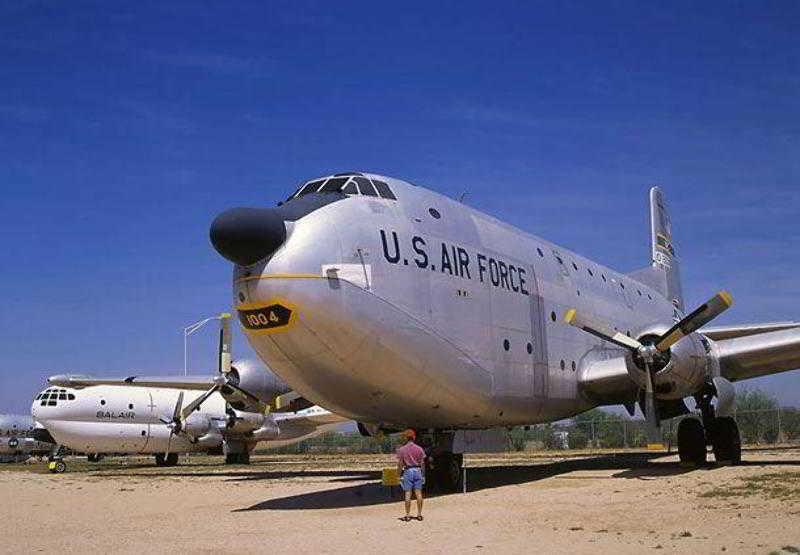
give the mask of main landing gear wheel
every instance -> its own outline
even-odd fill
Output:
[[[178,453],[171,453],[167,454],[163,453],[155,453],[155,459],[156,465],[161,467],[176,466],[178,463]]]
[[[243,464],[245,465],[250,464],[250,452],[244,452],[242,453],[227,453],[225,456],[225,464]]]
[[[712,445],[715,458],[718,464],[731,464],[736,465],[741,463],[741,442],[738,427],[735,421],[732,417],[717,417],[714,421],[714,427],[712,435]]]
[[[101,461],[103,457],[103,455],[98,453],[90,453],[86,455],[89,462],[96,463]]]
[[[680,462],[684,465],[699,466],[705,464],[706,460],[706,445],[705,432],[702,423],[698,420],[694,418],[686,418],[680,421],[677,434],[678,444],[678,451]]]

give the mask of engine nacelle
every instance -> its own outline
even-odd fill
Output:
[[[222,435],[215,430],[214,430],[196,438],[195,443],[205,448],[213,448],[222,446],[223,439]]]
[[[265,405],[271,404],[275,398],[290,391],[290,387],[284,383],[266,366],[253,360],[237,360],[232,365],[231,370],[227,375],[227,381],[252,396]],[[221,389],[221,394],[234,409],[245,411],[256,408],[230,388],[226,389],[223,385]]]
[[[707,339],[697,333],[692,333],[674,344],[661,360],[657,360],[655,365],[658,370],[653,375],[653,386],[657,398],[668,400],[682,399],[697,393],[711,377],[711,369],[713,362],[713,356],[710,351],[710,346]],[[627,358],[629,374],[641,389],[645,387],[644,365],[629,355]],[[639,341],[646,343],[666,331],[661,329],[654,329],[642,334],[638,337]]]
[[[281,432],[274,418],[267,417],[261,427],[252,432],[251,437],[255,440],[260,441],[264,440],[275,439],[279,437]]]
[[[194,438],[197,438],[206,434],[211,429],[211,422],[207,415],[196,412],[192,412],[183,423],[182,430],[188,435]]]
[[[229,432],[240,434],[252,432],[262,427],[267,419],[266,415],[257,413],[240,411],[230,408],[227,412],[226,427]]]

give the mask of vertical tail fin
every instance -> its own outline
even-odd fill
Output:
[[[673,246],[671,222],[662,190],[658,187],[651,187],[650,194],[651,235],[652,261],[652,268],[665,273],[666,291],[666,296],[678,309],[683,310],[683,297],[680,276],[680,265]]]
[[[671,222],[663,193],[659,187],[651,187],[650,192],[651,254],[651,266],[630,274],[634,278],[662,292],[681,312],[684,308],[680,274],[680,265],[672,241],[672,233]]]

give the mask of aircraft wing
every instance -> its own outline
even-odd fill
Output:
[[[730,339],[715,341],[720,368],[721,375],[731,381],[735,381],[777,373],[800,368],[800,327],[738,337]]]
[[[703,328],[701,332],[713,341],[713,351],[719,366],[719,375],[733,382],[788,371],[800,368],[800,323],[782,323],[745,325],[727,328],[718,334],[708,333]],[[589,398],[601,404],[633,403],[637,398],[638,387],[630,378],[624,355],[591,362],[582,372],[579,379],[581,390]]]
[[[131,376],[123,378],[96,378],[79,375],[55,375],[48,378],[48,384],[61,387],[80,388],[105,385],[171,388],[189,390],[208,390],[216,384],[215,378],[210,376],[186,376],[178,378],[171,376]]]
[[[730,339],[795,328],[800,328],[800,322],[795,322],[788,321],[784,322],[777,322],[724,326],[704,327],[698,331],[713,341]]]
[[[346,422],[348,419],[316,405],[296,412],[284,413],[277,412],[273,414],[276,422],[281,430],[282,435],[290,430],[299,431],[313,430],[321,426]]]

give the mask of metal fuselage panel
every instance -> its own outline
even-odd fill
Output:
[[[161,388],[95,386],[83,389],[65,389],[76,398],[68,401],[58,400],[56,406],[42,405],[40,401],[34,401],[31,408],[31,416],[49,432],[58,443],[78,452],[93,453],[160,453],[169,450],[173,452],[188,452],[208,449],[208,445],[201,447],[194,444],[181,435],[175,435],[170,439],[170,430],[159,418],[172,415],[180,390]],[[219,394],[215,392],[201,407],[199,412],[211,418],[225,420],[225,401]],[[193,390],[184,390],[183,406],[190,403],[203,392]]]
[[[587,410],[593,404],[578,391],[579,376],[588,361],[621,356],[621,350],[562,323],[564,311],[574,307],[591,312],[620,330],[632,333],[673,319],[675,309],[658,292],[627,277],[436,193],[385,177],[399,200],[353,197],[329,204],[290,224],[287,241],[269,260],[247,268],[235,268],[234,295],[239,309],[278,303],[293,309],[292,321],[281,329],[245,332],[260,357],[298,392],[336,413],[365,422],[398,426],[474,428],[542,422],[562,418]]]

